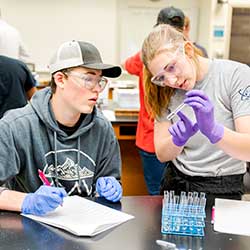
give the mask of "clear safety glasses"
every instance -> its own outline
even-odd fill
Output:
[[[95,75],[80,73],[74,72],[70,71],[72,72],[66,72],[64,73],[68,76],[71,76],[75,78],[76,80],[76,84],[77,82],[79,86],[84,87],[87,89],[92,90],[98,85],[100,88],[100,92],[103,91],[106,86],[108,82],[108,79],[104,77],[95,76]]]
[[[154,76],[151,78],[151,82],[155,84],[156,85],[163,87],[165,86],[174,84],[177,80],[177,76],[181,74],[182,70],[182,66],[181,66],[180,62],[185,54],[184,47],[184,45],[180,46],[179,46],[177,50],[175,52],[172,58],[163,69]]]

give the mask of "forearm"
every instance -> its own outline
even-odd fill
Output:
[[[227,128],[224,128],[224,134],[222,138],[216,145],[226,153],[232,157],[243,161],[250,161],[250,134],[246,133],[241,133],[233,131]]]
[[[0,210],[18,211],[19,213],[21,210],[21,209],[24,198],[27,194],[25,193],[18,192],[10,190],[5,190],[1,192],[0,197]]]
[[[172,137],[168,130],[171,125],[171,123],[167,121],[162,121],[164,122],[155,122],[154,127],[154,140],[155,150],[157,157],[159,161],[164,162],[173,160],[176,156],[180,154],[183,148],[183,147],[176,146],[173,142]]]
[[[155,141],[155,147],[157,158],[162,162],[170,161],[177,157],[181,152],[183,149],[183,147],[176,146],[173,142],[172,140],[172,136],[168,136],[165,140],[161,140],[157,142]]]

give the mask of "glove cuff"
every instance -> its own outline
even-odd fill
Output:
[[[29,204],[29,196],[32,194],[27,194],[24,199],[22,203],[21,210],[21,212],[25,214],[29,214],[30,212],[30,210],[28,206],[26,205]]]
[[[215,124],[214,128],[213,128],[209,137],[210,142],[213,144],[214,144],[221,140],[224,134],[224,126],[223,126],[220,124]]]

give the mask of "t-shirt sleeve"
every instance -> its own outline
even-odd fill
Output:
[[[3,106],[5,101],[8,96],[9,91],[8,86],[3,79],[0,79],[0,94],[1,92],[0,97],[0,106]]]
[[[143,65],[140,54],[142,52],[138,52],[133,56],[128,58],[125,62],[125,68],[128,72],[129,73],[133,75],[139,76],[141,72],[143,69]]]
[[[230,95],[231,101],[231,106],[233,114],[234,119],[239,118],[237,117],[243,116],[250,115],[250,69],[247,65],[241,64],[236,69],[233,75],[233,78],[231,84],[231,91]]]
[[[26,75],[26,78],[24,84],[24,88],[26,92],[32,88],[36,86],[36,82],[34,77],[33,76],[31,72],[25,64],[23,64],[23,66],[22,66],[24,71]]]

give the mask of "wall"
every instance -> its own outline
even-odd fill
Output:
[[[161,9],[168,6],[174,6],[178,8],[182,9],[185,14],[190,17],[191,23],[191,31],[190,38],[195,41],[198,41],[198,28],[199,20],[201,16],[199,15],[200,9],[200,2],[197,0],[182,0],[156,1],[142,0],[138,1],[126,0],[118,0],[118,7],[119,25],[118,35],[120,38],[118,45],[119,45],[118,52],[118,61],[124,61],[127,57],[132,55],[140,49],[142,44],[145,37],[152,29],[152,28],[156,22],[157,16],[160,10]]]
[[[128,54],[132,54],[139,47],[144,37],[155,23],[157,14],[161,8],[172,5],[182,9],[190,17],[192,28],[191,38],[205,46],[209,46],[208,41],[209,34],[198,24],[207,25],[206,19],[210,10],[207,7],[211,1],[207,0],[171,0],[167,1],[163,0],[159,1],[141,0],[52,0],[35,1],[33,0],[1,0],[0,6],[3,18],[19,30],[25,43],[29,50],[36,65],[36,71],[46,70],[49,59],[58,45],[64,41],[74,39],[85,40],[94,43],[99,49],[102,55],[104,61],[112,63],[120,63]],[[139,20],[141,23],[134,23],[128,19],[132,9],[140,12],[141,16],[134,15],[135,21]],[[136,39],[136,45],[133,50],[129,50],[131,47],[131,38]],[[150,12],[150,16],[144,15]]]
[[[83,0],[45,0],[41,1],[27,0],[1,0],[1,7],[2,18],[17,28],[20,32],[24,41],[30,52],[38,70],[47,70],[46,66],[50,57],[51,57],[58,45],[65,41],[74,39],[85,40],[94,43],[100,50],[104,61],[115,62],[117,41],[116,28],[117,11],[116,0],[93,0],[89,1]]]
[[[212,7],[213,1],[211,0],[200,0],[199,3],[200,4],[199,9],[199,22],[197,36],[197,42],[206,48],[209,56],[213,55],[212,54],[212,46],[211,42],[212,38],[212,26],[213,28],[212,19]]]
[[[231,32],[232,12],[232,8],[235,7],[243,7],[250,8],[250,0],[228,0],[227,3],[222,4],[218,4],[216,0],[212,0],[211,11],[212,30],[213,33],[214,28],[218,27],[222,27],[224,30],[224,36],[220,38],[217,38],[212,35],[209,42],[210,42],[211,53],[212,57],[219,58],[224,58],[228,59],[229,55],[230,40]]]
[[[228,5],[227,3],[223,4],[218,4],[216,0],[211,1],[213,2],[211,9],[212,9],[212,14],[211,18],[212,22],[212,36],[210,41],[211,45],[211,53],[212,57],[219,58],[227,58],[226,51],[226,40],[229,28],[230,28],[231,24],[232,23],[228,23]],[[215,37],[213,33],[218,28],[222,30],[224,30],[224,36],[222,37]]]

